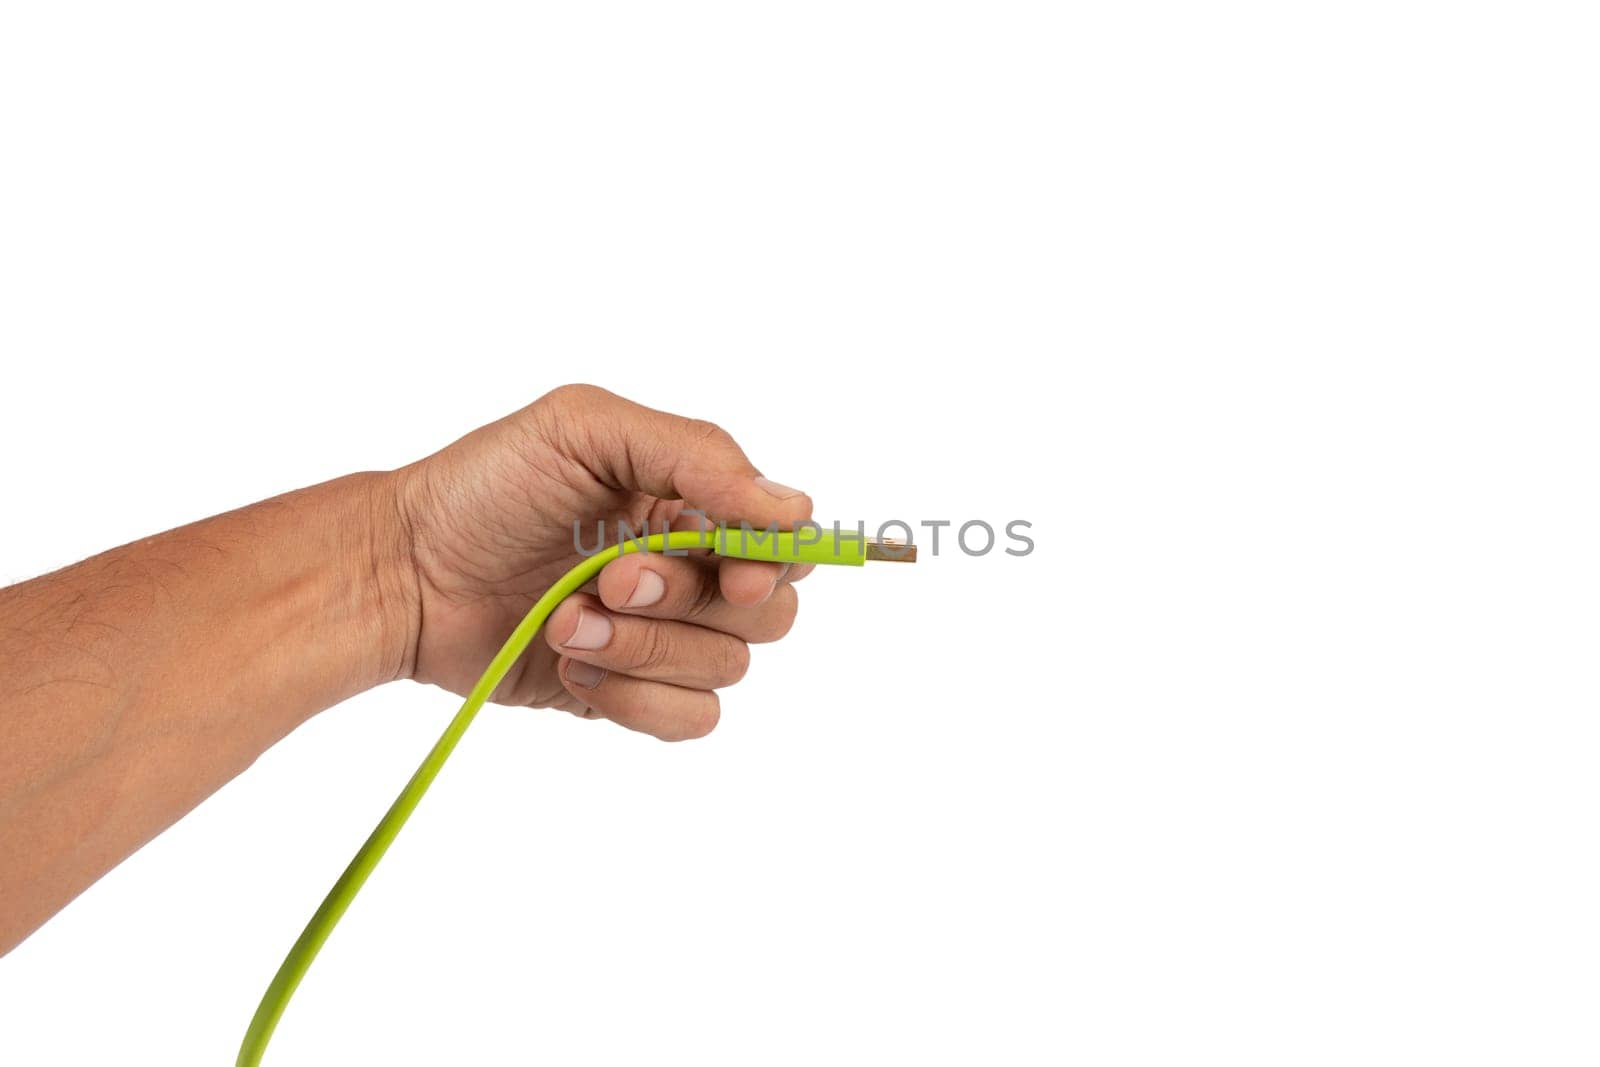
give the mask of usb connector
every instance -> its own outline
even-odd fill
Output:
[[[713,551],[722,556],[772,562],[859,566],[868,561],[915,562],[916,546],[893,540],[866,537],[854,531],[836,531],[809,525],[793,531],[722,526],[711,534]]]
[[[867,538],[866,543],[866,559],[870,561],[903,562],[916,562],[917,550],[915,545],[894,539]]]

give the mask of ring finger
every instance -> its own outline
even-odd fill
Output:
[[[705,736],[714,728],[720,718],[720,705],[717,693],[632,677],[603,670],[592,664],[563,657],[559,666],[560,676],[565,687],[575,698],[598,715],[628,728],[649,734],[666,741],[687,740]]]

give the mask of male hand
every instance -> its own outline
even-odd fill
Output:
[[[537,597],[582,558],[574,543],[574,522],[580,523],[586,550],[594,545],[597,522],[604,522],[607,543],[614,543],[619,519],[636,530],[698,529],[704,521],[686,507],[717,520],[789,527],[811,517],[812,501],[802,492],[765,479],[729,435],[713,424],[652,410],[593,386],[570,384],[506,418],[475,431],[440,452],[395,473],[394,488],[416,581],[406,672],[464,695]],[[719,720],[718,688],[738,682],[749,665],[748,643],[777,640],[790,630],[798,606],[793,583],[810,569],[711,556],[702,552],[685,557],[635,552],[609,563],[591,585],[562,604],[492,698],[496,703],[557,708],[588,718],[604,718],[668,741],[704,736]]]

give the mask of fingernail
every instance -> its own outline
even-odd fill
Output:
[[[659,574],[648,568],[641,568],[636,586],[622,606],[629,608],[637,608],[652,605],[661,600],[665,592],[664,580]]]
[[[613,632],[613,625],[609,617],[599,612],[588,609],[580,609],[579,619],[573,634],[564,643],[564,647],[583,650],[595,650],[603,648],[609,643]]]
[[[572,684],[585,689],[593,689],[603,681],[607,674],[606,670],[589,663],[574,660],[568,662],[565,671],[566,680]]]
[[[778,499],[790,499],[797,496],[803,495],[803,491],[776,482],[758,475],[754,480],[757,485],[770,495]]]

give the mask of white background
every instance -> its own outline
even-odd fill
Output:
[[[486,712],[310,973],[278,1032],[268,1063],[781,1064],[1593,1064],[1600,950],[1597,407],[1597,34],[1581,3],[1161,4],[89,4],[57,2],[0,7],[0,441],[5,485],[0,580],[20,580],[137,536],[351,470],[397,466],[570,380],[725,424],[770,476],[808,489],[825,517],[1033,520],[1037,552],[816,575],[792,638],[760,651],[710,740],[678,747],[550,712]],[[443,691],[399,683],[330,710],[101,882],[0,963],[0,1063],[226,1063],[282,953],[457,705]]]

